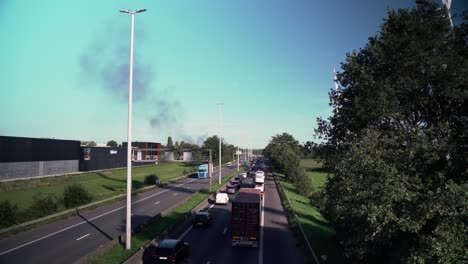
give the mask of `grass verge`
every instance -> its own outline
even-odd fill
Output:
[[[201,190],[193,195],[187,202],[177,208],[173,211],[156,222],[147,227],[140,232],[133,235],[131,244],[132,246],[131,250],[126,250],[124,245],[117,244],[108,250],[105,254],[94,259],[92,263],[98,264],[103,263],[121,263],[137,252],[142,247],[159,235],[166,229],[170,227],[182,219],[186,213],[190,211],[199,204],[209,197],[210,193],[206,190]],[[236,171],[221,179],[223,184],[213,183],[212,187],[214,191],[222,186],[232,178],[238,174]]]
[[[300,195],[294,184],[286,181],[283,175],[275,173],[275,176],[282,186],[279,190],[282,196],[286,195],[291,203],[290,207],[283,198],[283,206],[288,211],[296,237],[301,243],[301,245],[307,252],[308,262],[314,263],[312,256],[308,252],[309,252],[296,221],[300,223],[320,263],[343,263],[342,254],[336,246],[335,239],[335,231],[332,225],[322,217],[315,207],[311,205],[308,197]],[[305,168],[311,178],[315,190],[321,189],[326,182],[327,174],[315,161],[307,160],[302,160],[300,166]],[[291,209],[296,213],[298,220],[294,218]]]
[[[126,192],[126,169],[117,169],[115,170],[108,170],[104,171],[44,178],[18,181],[4,182],[0,182],[0,201],[6,200],[17,205],[19,210],[27,209],[32,205],[34,195],[41,193],[45,195],[53,195],[57,197],[61,197],[66,186],[73,183],[77,183],[85,187],[89,192],[93,194],[93,202],[119,195]],[[144,178],[149,175],[154,174],[158,175],[163,183],[172,179],[194,170],[197,164],[165,163],[159,163],[161,164],[141,167],[138,166],[132,167],[132,186],[134,191],[145,187]]]

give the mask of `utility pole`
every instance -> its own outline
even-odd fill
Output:
[[[238,146],[237,153],[237,172],[239,172],[239,157],[240,153],[239,148]]]
[[[131,15],[131,24],[130,47],[129,84],[128,110],[127,150],[127,189],[126,226],[126,249],[129,250],[131,249],[131,197],[132,183],[131,168],[132,146],[131,142],[132,122],[132,101],[133,79],[133,54],[134,32],[134,17],[136,13],[146,12],[146,9],[140,9],[135,11],[124,10],[120,10],[121,13],[126,13]]]
[[[209,160],[208,169],[209,185],[209,189],[210,193],[212,189],[212,170],[213,166],[212,161],[212,151],[213,150],[209,149]]]
[[[219,174],[219,184],[221,187],[221,143],[222,145],[221,136],[221,117],[222,103],[218,103],[219,109],[219,170],[218,168]]]

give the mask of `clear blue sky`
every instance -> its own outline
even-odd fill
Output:
[[[413,0],[340,0],[319,1],[303,0],[171,1],[117,1],[113,0],[47,1],[16,1],[0,0],[0,33],[2,37],[0,53],[0,135],[30,137],[50,137],[62,139],[91,140],[101,143],[111,140],[126,141],[130,16],[118,12],[119,9],[147,8],[148,12],[135,15],[135,54],[133,128],[133,139],[139,141],[145,140],[166,143],[168,135],[175,141],[185,140],[200,143],[204,138],[218,133],[218,102],[222,102],[222,134],[227,142],[243,147],[264,148],[273,134],[288,132],[301,142],[312,140],[317,117],[331,115],[327,93],[333,86],[333,67],[339,68],[347,53],[364,46],[370,36],[375,35],[386,14],[387,8],[409,7],[415,5]]]

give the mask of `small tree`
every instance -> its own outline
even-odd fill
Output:
[[[166,147],[172,149],[174,147],[172,138],[169,136],[167,140],[167,144]]]
[[[117,147],[118,145],[118,144],[115,140],[112,140],[108,141],[106,145],[110,147]]]
[[[301,195],[308,197],[310,196],[313,190],[312,180],[304,168],[300,168],[299,170],[298,168],[296,175],[294,179],[294,182]]]
[[[58,200],[56,196],[51,194],[45,195],[41,193],[39,193],[33,196],[33,202],[30,208],[26,211],[27,217],[31,217],[32,219],[41,217],[49,215],[54,213],[58,211],[59,205],[59,204]]]
[[[86,204],[92,201],[92,196],[82,185],[78,184],[73,184],[68,186],[67,186],[64,191],[64,204],[67,208],[71,208]]]
[[[9,201],[1,201],[0,204],[0,227],[6,227],[14,225],[17,221],[17,213],[18,209],[16,205],[12,205]]]
[[[155,185],[159,183],[159,177],[157,175],[153,174],[146,176],[144,180],[145,184],[148,185]]]

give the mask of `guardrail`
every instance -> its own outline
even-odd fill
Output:
[[[314,259],[316,264],[320,264],[312,247],[309,240],[304,231],[298,217],[297,216],[283,188],[275,173],[273,173],[273,176],[277,185],[279,188],[280,192],[285,199],[290,209],[290,210],[295,218],[298,225],[305,241],[307,245],[310,252]]]

